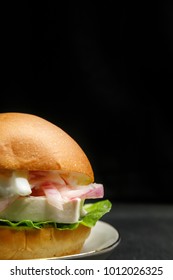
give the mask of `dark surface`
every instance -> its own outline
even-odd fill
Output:
[[[120,235],[121,239],[119,245],[115,248],[111,254],[108,259],[116,260],[145,260],[143,259],[152,260],[173,260],[173,205],[157,204],[116,204],[116,202],[113,206],[112,211],[104,217],[104,220],[116,228]]]

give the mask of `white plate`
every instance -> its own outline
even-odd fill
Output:
[[[102,221],[98,221],[96,225],[92,228],[90,235],[86,241],[80,254],[71,255],[62,257],[55,259],[106,259],[111,253],[114,248],[119,244],[120,240],[120,236],[118,232],[114,227],[107,223]]]

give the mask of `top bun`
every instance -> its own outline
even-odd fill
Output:
[[[0,113],[0,169],[21,170],[61,170],[68,173],[74,172],[75,173],[82,173],[87,179],[88,183],[93,182],[94,178],[92,167],[87,157],[84,152],[78,144],[65,132],[61,128],[42,118],[31,114],[10,112],[9,113]]]

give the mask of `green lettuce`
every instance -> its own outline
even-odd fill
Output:
[[[80,219],[77,223],[69,224],[65,224],[57,223],[50,221],[38,222],[34,222],[30,220],[24,220],[17,222],[10,221],[5,219],[0,219],[0,227],[5,226],[9,226],[15,229],[21,230],[26,229],[30,229],[32,228],[39,229],[47,227],[54,227],[60,230],[70,229],[74,229],[78,227],[80,224],[84,225],[88,227],[93,227],[96,223],[102,216],[110,211],[112,206],[111,202],[108,200],[103,200],[90,204],[85,204],[84,207],[85,211],[87,212],[85,216]]]

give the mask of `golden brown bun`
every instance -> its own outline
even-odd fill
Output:
[[[93,170],[87,157],[80,147],[69,135],[60,128],[46,120],[40,117],[31,114],[10,112],[12,113],[0,113],[0,169],[7,169],[16,170],[20,169],[27,170],[63,170],[69,172],[74,172],[81,173],[87,176],[88,183],[93,182],[94,180]]]
[[[76,254],[80,252],[85,241],[90,234],[91,228],[80,225],[77,229],[71,230],[60,230],[53,228],[36,229],[24,230],[16,230],[9,227],[0,227],[0,260],[12,260],[30,259],[51,258],[64,256]]]

